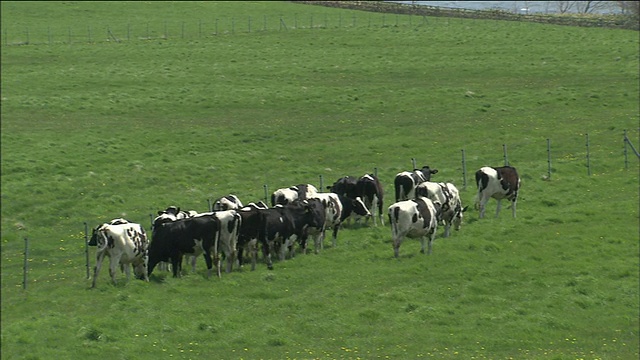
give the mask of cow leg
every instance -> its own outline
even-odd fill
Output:
[[[400,237],[394,237],[393,241],[394,257],[397,258],[399,257],[399,250],[402,240],[402,238]]]
[[[516,205],[517,199],[513,199],[515,200],[512,200],[512,206],[511,204],[512,212],[512,217],[515,218],[516,218]]]
[[[340,225],[341,224],[338,224],[334,226],[332,236],[332,246],[335,248],[337,244],[337,235]]]
[[[271,270],[273,269],[273,265],[271,257],[271,246],[268,241],[264,241],[262,245],[263,257],[265,260],[268,269]],[[257,255],[256,253],[256,257],[257,259]]]
[[[497,218],[499,214],[501,207],[501,201],[499,198],[497,201],[496,213],[495,216]]]
[[[384,221],[383,202],[377,197],[376,196],[377,209],[378,213],[377,216],[379,217],[381,225],[384,226]]]
[[[97,260],[94,269],[93,279],[92,284],[92,288],[95,288],[98,275],[102,265],[103,259],[104,261],[105,253],[103,252],[99,252],[97,256]]]
[[[450,236],[451,222],[447,221],[445,221],[445,226],[443,238],[444,237],[446,238]]]
[[[480,210],[479,217],[480,219],[484,218],[486,207],[486,205],[489,199],[484,197],[480,198],[479,205],[479,212]]]
[[[144,281],[149,282],[148,271],[148,267],[149,259],[148,252],[145,252],[145,254],[143,258],[143,265],[142,263],[143,269],[143,277]]]
[[[116,285],[117,281],[116,283],[117,268],[120,264],[120,256],[112,256],[110,257],[110,261],[109,272],[111,277],[114,285]]]
[[[125,264],[120,264],[122,270],[126,275],[127,282],[130,281],[131,267],[133,266],[132,264],[128,264],[124,265]]]

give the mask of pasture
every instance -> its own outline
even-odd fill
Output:
[[[1,2],[4,33],[38,29],[126,28],[127,22],[176,25],[202,17],[291,19],[358,19],[354,26],[225,32],[208,36],[141,40],[12,45],[2,42],[1,201],[2,253],[1,356],[8,359],[90,358],[119,359],[179,358],[268,359],[356,358],[565,359],[633,359],[639,356],[639,273],[638,160],[631,156],[628,171],[624,168],[622,133],[626,128],[637,147],[639,115],[639,43],[637,31],[459,19],[400,19],[383,23],[377,14],[289,3],[255,2]],[[156,271],[149,283],[133,280],[111,284],[104,267],[94,290],[86,278],[83,222],[91,227],[120,216],[149,227],[149,215],[172,204],[187,210],[207,211],[207,201],[233,192],[245,202],[263,199],[265,183],[270,190],[299,183],[329,184],[340,177],[376,171],[385,188],[385,208],[393,202],[393,176],[411,167],[411,157],[440,171],[432,180],[453,182],[460,188],[463,205],[471,205],[460,231],[443,240],[439,227],[432,256],[420,255],[417,240],[404,240],[399,260],[393,257],[390,226],[353,225],[340,231],[337,247],[275,263],[271,272],[262,264],[206,280],[204,262],[199,258],[197,272],[178,279]],[[489,202],[485,220],[473,208],[473,172],[484,165],[503,165],[502,144],[522,178],[517,220],[504,205],[500,218],[494,218],[495,201]],[[29,238],[27,290],[22,289],[24,238]],[[552,141],[552,177],[547,181],[547,138]],[[467,188],[463,190],[461,150],[466,152]],[[591,176],[587,176],[585,136],[589,133]]]

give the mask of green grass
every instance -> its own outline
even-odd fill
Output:
[[[2,358],[195,358],[207,355],[219,358],[350,358],[631,359],[639,357],[638,161],[631,156],[629,170],[624,169],[622,133],[625,128],[637,148],[639,111],[639,47],[638,32],[459,19],[423,19],[374,14],[287,3],[188,2],[184,3],[62,3],[2,2],[2,183]],[[347,227],[339,233],[338,247],[276,263],[274,272],[262,264],[253,273],[247,269],[207,280],[200,259],[197,273],[178,279],[155,273],[150,283],[123,280],[113,287],[104,268],[94,290],[85,278],[84,228],[121,216],[148,226],[150,214],[169,205],[204,211],[208,200],[233,192],[246,202],[262,199],[265,183],[269,190],[302,182],[327,185],[345,174],[360,175],[377,168],[390,206],[393,196],[392,176],[411,167],[411,158],[441,170],[433,179],[463,185],[461,151],[465,148],[468,187],[462,194],[463,203],[473,205],[473,172],[481,166],[503,164],[502,144],[523,180],[517,220],[504,208],[500,218],[493,218],[494,201],[481,222],[471,209],[461,230],[447,239],[437,238],[432,256],[420,255],[418,240],[404,241],[399,261],[393,258],[389,227]],[[158,37],[167,23],[169,39],[139,40],[140,28],[129,40],[118,43],[94,36],[92,42],[55,36],[49,45],[47,26],[53,34],[111,27],[124,40],[123,29],[147,21]],[[24,238],[29,237],[28,290],[22,290]],[[31,45],[10,45],[23,28],[29,28]],[[240,20],[232,33],[230,19],[255,19],[255,31],[248,32]],[[546,138],[551,139],[553,174],[548,182]],[[586,176],[586,133],[590,137],[591,176]],[[203,36],[194,35],[193,25],[202,17],[207,30]],[[186,37],[177,36],[182,21],[193,27]],[[220,19],[218,36],[212,34],[213,17]],[[282,16],[290,30],[278,30],[278,17]],[[265,16],[271,27],[258,31]]]

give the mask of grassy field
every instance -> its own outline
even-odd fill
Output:
[[[356,358],[565,359],[636,359],[639,355],[639,272],[638,161],[632,153],[625,171],[622,135],[625,128],[638,148],[639,99],[639,32],[475,20],[408,18],[287,3],[245,2],[2,2],[1,202],[2,357],[9,359],[92,358],[117,359],[177,358],[268,359]],[[484,220],[470,207],[461,230],[445,240],[438,235],[432,256],[420,255],[418,240],[403,242],[400,260],[393,258],[390,227],[354,225],[341,230],[337,247],[276,263],[273,272],[262,265],[207,280],[201,258],[196,273],[177,279],[155,272],[150,283],[120,280],[114,287],[104,268],[93,291],[86,277],[84,229],[121,216],[149,227],[149,215],[170,205],[201,211],[207,210],[207,201],[233,192],[246,202],[262,199],[265,191],[299,183],[328,184],[346,174],[357,176],[377,170],[386,192],[385,205],[393,203],[393,176],[411,167],[411,159],[441,170],[432,180],[450,181],[463,188],[461,150],[465,149],[468,185],[461,193],[464,204],[474,205],[473,173],[481,166],[503,164],[503,144],[523,180],[517,220],[505,208],[498,219],[491,216],[496,202],[491,202]],[[27,290],[22,289],[25,238],[29,239]],[[552,176],[547,177],[547,138],[551,140]],[[589,137],[591,176],[587,175],[586,133]],[[108,27],[121,42],[106,37]],[[27,28],[30,45],[13,45],[24,42]],[[199,19],[205,30],[197,32]]]

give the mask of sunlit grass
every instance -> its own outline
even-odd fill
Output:
[[[154,358],[315,358],[622,359],[638,357],[638,163],[634,157],[624,170],[622,130],[637,140],[638,106],[638,32],[482,21],[430,19],[428,25],[403,18],[399,26],[366,26],[367,13],[358,13],[358,27],[227,33],[223,36],[147,41],[42,44],[2,47],[2,356],[9,358],[133,357]],[[463,203],[473,206],[473,172],[481,166],[503,164],[503,144],[523,180],[517,220],[504,208],[499,218],[478,219],[475,211],[466,212],[462,230],[445,239],[437,236],[432,256],[420,255],[418,240],[405,241],[400,259],[393,259],[390,228],[353,225],[340,231],[337,247],[279,262],[271,273],[262,262],[253,273],[247,268],[207,280],[201,259],[196,273],[177,279],[159,272],[148,283],[120,280],[114,287],[105,271],[92,291],[86,279],[84,229],[120,216],[149,227],[150,215],[169,205],[205,212],[208,200],[233,192],[246,202],[263,199],[266,190],[304,182],[327,185],[347,174],[355,176],[376,170],[385,188],[385,205],[393,200],[392,176],[411,167],[411,159],[440,169],[436,180],[454,182],[461,190]],[[302,19],[317,11],[315,19],[349,19],[353,12],[292,4],[214,2],[210,3],[120,3],[131,17],[160,23],[169,12],[187,20],[209,11],[222,18],[262,18],[263,14]],[[121,10],[102,3],[69,3],[101,17],[79,17],[57,3],[3,2],[2,23],[9,29],[37,26],[32,18],[49,18],[53,28],[86,27],[86,22],[126,26]],[[29,242],[27,290],[22,290],[25,237]],[[547,179],[547,138],[551,138],[552,180]],[[586,175],[586,133],[590,136],[591,177]],[[463,189],[461,149],[466,153],[467,189]]]

